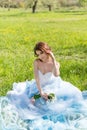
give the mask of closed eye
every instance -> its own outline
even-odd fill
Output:
[[[41,51],[40,54],[37,54],[37,57],[43,54],[45,52]]]

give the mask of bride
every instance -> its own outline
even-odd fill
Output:
[[[30,81],[22,82],[13,84],[13,89],[7,93],[7,96],[0,99],[0,103],[1,107],[0,106],[1,116],[0,115],[1,126],[2,130],[13,130],[17,129],[23,130],[21,129],[29,130],[27,129],[37,130],[35,129],[42,130],[46,130],[50,129],[51,130],[56,129],[54,130],[63,129],[87,128],[87,125],[83,126],[83,122],[87,122],[87,106],[86,104],[87,100],[83,98],[83,93],[76,87],[70,83],[62,80],[60,76],[60,65],[56,60],[54,55],[51,49],[47,44],[43,42],[39,42],[35,45],[34,49],[34,53],[37,57],[34,62],[34,72],[35,78]],[[54,95],[50,101],[49,99],[49,94]],[[86,91],[85,94],[87,94]],[[37,98],[34,97],[36,96]]]

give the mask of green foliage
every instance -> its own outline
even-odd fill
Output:
[[[87,0],[79,0],[80,7],[81,6],[87,6]]]
[[[33,71],[33,62],[35,58],[34,56],[33,49],[35,44],[39,41],[44,41],[48,43],[51,47],[54,53],[56,58],[60,63],[60,68],[61,76],[63,79],[72,83],[76,86],[80,88],[82,90],[87,89],[87,12],[83,11],[76,11],[66,12],[68,11],[60,12],[44,12],[33,14],[23,10],[12,10],[8,12],[0,10],[0,15],[0,95],[5,95],[12,87],[13,82],[21,82],[26,80],[30,80],[34,78]]]
[[[48,100],[51,101],[54,99],[55,99],[55,94],[53,93],[49,93],[48,96]],[[38,99],[42,97],[41,96],[40,94],[35,94],[34,97],[35,101],[36,100]]]

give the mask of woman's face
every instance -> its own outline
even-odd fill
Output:
[[[38,57],[41,61],[46,62],[48,58],[48,54],[44,51],[36,50],[36,53]]]

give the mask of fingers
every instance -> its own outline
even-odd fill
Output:
[[[48,99],[48,95],[45,93],[41,96],[47,100]]]

